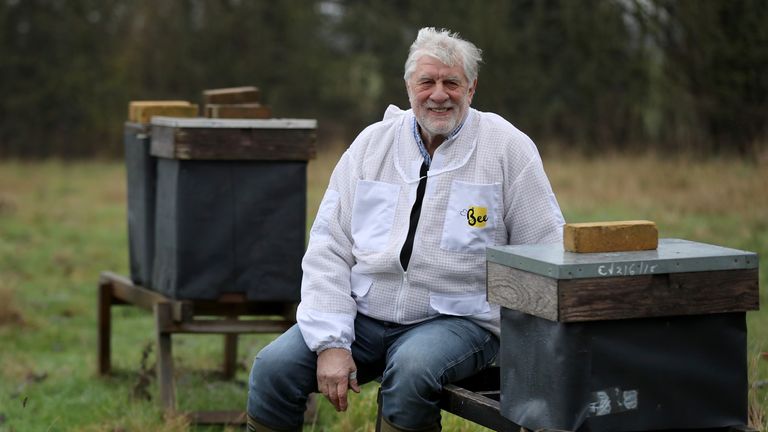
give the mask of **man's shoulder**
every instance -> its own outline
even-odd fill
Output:
[[[378,140],[387,135],[394,135],[402,126],[407,116],[412,115],[410,110],[401,110],[394,105],[390,105],[385,112],[384,117],[380,120],[369,125],[360,132],[353,143],[353,147],[361,146],[366,147],[371,140]]]
[[[493,112],[486,112],[475,110],[480,120],[481,126],[483,129],[505,134],[514,137],[524,137],[528,139],[527,135],[510,122],[510,121],[498,114]]]
[[[528,153],[532,151],[537,151],[535,145],[528,135],[523,132],[506,119],[500,115],[492,112],[475,111],[478,119],[478,132],[480,141],[488,141],[493,144],[490,148],[503,152],[519,152]]]
[[[389,105],[386,110],[382,119],[369,125],[369,126],[365,128],[363,132],[374,133],[384,133],[389,130],[393,130],[400,127],[409,116],[412,116],[412,110],[402,110],[394,105]]]

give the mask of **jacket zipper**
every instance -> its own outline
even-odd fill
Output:
[[[410,213],[408,232],[400,254],[400,263],[403,270],[403,277],[401,283],[401,287],[396,304],[398,321],[402,321],[403,308],[402,306],[406,296],[405,290],[407,279],[407,271],[412,255],[415,237],[421,212],[423,200],[426,189],[428,166],[425,160],[420,167],[420,177],[415,200]]]
[[[423,200],[425,193],[427,178],[428,166],[425,160],[422,164],[420,170],[420,179],[417,188],[416,198],[412,207],[410,214],[408,232],[400,254],[400,260],[402,268],[407,271],[413,249],[414,240],[421,212]]]

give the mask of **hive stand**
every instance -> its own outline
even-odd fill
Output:
[[[224,349],[223,376],[227,379],[233,379],[236,370],[237,340],[238,334],[261,333],[282,333],[295,323],[295,303],[247,301],[242,294],[224,294],[217,301],[174,300],[135,284],[129,279],[111,272],[103,272],[100,276],[98,291],[98,373],[101,377],[111,373],[111,306],[116,305],[132,305],[153,312],[155,320],[157,343],[157,371],[159,386],[159,402],[165,413],[173,415],[182,414],[188,417],[193,424],[245,424],[245,414],[242,410],[234,411],[204,411],[181,413],[176,411],[176,403],[172,349],[172,335],[177,334],[224,334]],[[240,316],[255,316],[255,319],[240,320]],[[307,415],[312,416],[313,407],[311,403]],[[201,315],[214,318],[201,320]]]

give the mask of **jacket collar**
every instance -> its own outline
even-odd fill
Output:
[[[460,168],[465,165],[474,153],[477,143],[480,116],[476,110],[470,108],[464,120],[438,148],[428,162],[430,169],[427,176],[432,177]],[[395,134],[394,151],[394,161],[397,170],[406,183],[411,183],[420,181],[419,168],[425,160],[422,150],[426,151],[417,129],[415,116],[411,110],[400,111],[401,117]]]

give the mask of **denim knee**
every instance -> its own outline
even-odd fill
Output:
[[[434,360],[424,353],[423,347],[420,349],[408,348],[402,347],[390,360],[384,372],[383,380],[391,382],[401,388],[407,388],[409,392],[421,395],[429,395],[440,391],[442,387],[440,369],[435,367]]]
[[[248,414],[259,422],[277,429],[287,429],[299,427],[302,423],[308,395],[316,389],[316,355],[307,348],[296,325],[260,351],[255,358],[249,379]]]

